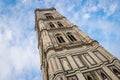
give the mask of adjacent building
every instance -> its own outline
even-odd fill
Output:
[[[64,16],[57,12],[55,8],[49,8],[47,9],[36,9],[35,12],[35,29],[37,33],[38,41],[38,46],[40,57],[41,64],[41,68],[43,75],[43,80],[120,80],[120,62],[117,58],[112,55],[99,44],[96,40],[92,39],[78,28],[78,26],[73,24]]]

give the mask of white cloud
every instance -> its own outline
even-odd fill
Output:
[[[118,0],[114,1],[110,0],[99,0],[98,8],[99,6],[99,8],[104,10],[105,14],[108,16],[112,15],[114,13],[118,6],[116,6],[120,3],[119,2]]]
[[[117,7],[117,4],[112,4],[110,7],[110,12],[113,13],[114,13]]]
[[[94,12],[98,10],[98,7],[96,6],[92,6],[89,10]]]
[[[86,13],[83,14],[83,19],[89,19],[90,18],[90,14]]]
[[[5,31],[5,35],[4,36],[7,40],[11,40],[12,38],[12,31],[10,29],[6,29]]]
[[[39,54],[37,48],[36,34],[35,33],[33,24],[34,22],[34,15],[33,17],[34,11],[30,10],[26,10],[28,9],[28,5],[26,5],[24,6],[23,4],[19,3],[15,4],[17,5],[11,6],[3,12],[10,13],[8,14],[1,14],[0,23],[0,58],[0,80],[17,80],[21,79],[22,80],[26,80],[26,77],[32,78],[28,80],[34,80],[41,79],[40,72],[40,65]],[[34,76],[32,75],[33,71],[36,76]],[[27,73],[28,70],[31,73]],[[21,75],[24,74],[24,76]],[[27,4],[27,2],[25,3]],[[22,9],[21,7],[22,5]]]

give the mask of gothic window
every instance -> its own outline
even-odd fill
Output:
[[[91,76],[87,76],[87,80],[93,80]]]
[[[84,67],[84,65],[80,58],[77,56],[73,56],[73,58],[76,63],[79,67]]]
[[[111,80],[108,76],[108,74],[107,76],[103,70],[97,70],[97,71],[103,80]]]
[[[68,79],[69,80],[78,80],[76,76],[74,74],[73,76],[69,76]]]
[[[120,78],[120,73],[117,69],[113,68],[113,72],[117,75],[119,75]]]
[[[50,14],[52,13],[46,13],[45,15],[47,19],[53,19],[54,17]]]
[[[60,61],[65,71],[66,70],[70,70],[71,68],[71,67],[67,59],[68,58],[61,58]]]
[[[63,27],[63,24],[59,22],[57,22],[57,23],[59,27]]]
[[[68,37],[70,41],[76,41],[76,39],[71,33],[67,33],[67,37]]]
[[[102,55],[103,54],[98,51],[94,51],[93,53],[102,61],[104,61],[104,62],[108,60]]]
[[[55,28],[55,26],[51,21],[49,24],[51,28]]]
[[[60,76],[60,80],[63,80],[62,76],[61,78]]]
[[[84,73],[84,75],[86,79],[87,80],[94,80],[94,78],[90,72],[86,73]]]
[[[57,35],[56,37],[58,42],[60,43],[64,43],[65,41],[61,35]]]
[[[117,77],[118,75],[119,80],[120,78],[120,73],[119,69],[114,66],[110,67],[113,72]]]
[[[107,80],[108,80],[106,75],[102,72],[101,71],[101,75],[102,79]]]

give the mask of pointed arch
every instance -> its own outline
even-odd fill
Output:
[[[71,32],[70,32],[66,33],[66,34],[70,41],[77,41],[77,40],[73,35]]]
[[[61,34],[57,34],[55,35],[58,42],[61,43],[65,43],[65,41]]]
[[[61,78],[60,76],[60,80],[63,80],[62,76]]]
[[[55,25],[51,22],[49,23],[50,27],[51,28],[55,28]]]
[[[75,75],[71,75],[73,76],[69,76],[68,79],[69,80],[78,80],[77,76]]]
[[[112,68],[113,73],[117,76],[118,76],[119,80],[120,78],[120,71],[118,69],[114,68]]]
[[[87,80],[93,80],[91,76],[88,75],[87,78]]]
[[[103,79],[107,79],[107,77],[103,72],[99,73],[101,74],[101,76]]]
[[[59,27],[63,27],[63,24],[62,23],[58,21],[57,23]]]
[[[43,14],[45,15],[47,19],[54,19],[54,18],[51,13],[47,13]]]

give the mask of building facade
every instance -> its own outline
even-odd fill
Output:
[[[92,39],[87,35],[80,30],[77,26],[73,24],[63,16],[59,13],[57,12],[55,8],[50,8],[46,9],[36,9],[35,12],[35,29],[37,33],[38,41],[38,47],[40,56],[41,68],[43,75],[43,80],[120,80],[120,62],[117,58],[112,55],[101,46],[96,40]]]

